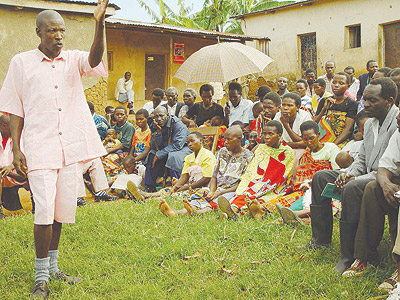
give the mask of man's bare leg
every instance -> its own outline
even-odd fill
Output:
[[[58,250],[58,247],[61,233],[62,227],[62,223],[60,223],[54,220],[54,222],[52,226],[52,234],[51,241],[50,245],[49,250]]]
[[[39,258],[46,258],[48,257],[48,253],[52,239],[52,225],[36,225],[35,223],[34,228],[34,236],[36,252],[36,257]]]

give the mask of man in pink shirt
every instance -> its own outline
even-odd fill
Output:
[[[106,154],[101,142],[85,99],[81,78],[83,76],[108,76],[102,60],[104,49],[104,21],[108,0],[99,0],[94,12],[94,18],[96,23],[94,40],[89,53],[76,50],[70,51],[62,51],[65,28],[64,20],[58,12],[47,10],[39,13],[36,20],[36,33],[41,40],[37,49],[18,54],[11,59],[10,66],[0,93],[0,111],[9,112],[14,159],[13,163],[18,173],[27,175],[36,207],[34,225],[34,232],[36,252],[35,266],[36,270],[35,285],[32,296],[45,299],[49,294],[48,284],[49,277],[75,283],[83,279],[65,274],[57,268],[58,248],[62,223],[75,223],[76,200],[82,178],[82,163]],[[21,151],[20,143],[21,135],[24,146]]]

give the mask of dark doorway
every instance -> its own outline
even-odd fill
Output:
[[[389,24],[383,26],[384,30],[385,52],[385,67],[395,68],[400,66],[400,22]]]
[[[146,100],[151,100],[152,96],[151,96],[153,89],[158,88],[165,89],[165,76],[166,70],[165,55],[155,54],[146,54],[145,59],[146,59],[145,64],[145,87],[146,89],[145,94]]]
[[[302,76],[306,70],[309,69],[315,70],[314,71],[317,76],[317,53],[316,40],[316,36],[315,32],[310,34],[304,35],[299,36],[300,40],[300,44],[301,64],[301,70]]]

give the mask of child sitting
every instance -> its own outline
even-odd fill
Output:
[[[206,187],[210,181],[212,176],[216,160],[212,152],[203,147],[203,137],[201,133],[197,132],[191,132],[187,139],[188,148],[194,152],[185,157],[183,170],[182,171],[182,175],[174,185],[170,191],[170,195],[174,193],[188,191]],[[162,200],[159,206],[161,212],[167,216],[173,216],[185,214],[202,213],[209,211],[211,211],[211,206],[204,199],[202,201],[193,200],[189,202],[184,200],[184,209],[177,211],[175,211],[169,207],[165,200]]]
[[[136,112],[136,125],[140,128],[135,131],[134,135],[133,135],[131,148],[130,155],[134,157],[136,162],[140,162],[146,158],[150,150],[151,131],[148,125],[148,121],[149,115],[148,111],[144,109],[141,109]]]
[[[314,94],[312,98],[312,108],[310,112],[313,116],[315,115],[318,107],[319,101],[324,98],[326,98],[332,96],[330,93],[326,91],[326,82],[323,78],[319,78],[313,83]]]
[[[109,149],[107,153],[113,153],[115,152],[119,154],[123,152],[129,152],[131,147],[133,135],[135,131],[134,126],[129,122],[127,122],[127,109],[123,106],[117,106],[115,109],[114,116],[116,120],[116,125],[111,127],[117,131],[117,136],[121,143],[120,145]]]
[[[106,136],[103,142],[103,145],[107,151],[107,153],[109,153],[108,150],[121,145],[121,143],[117,138],[117,133],[115,129],[114,129],[111,128],[106,131]]]

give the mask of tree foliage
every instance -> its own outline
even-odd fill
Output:
[[[141,7],[143,7],[156,23],[160,23],[169,24],[201,29],[220,31],[235,33],[243,33],[240,21],[231,17],[285,5],[295,2],[296,1],[255,0],[205,0],[201,11],[194,14],[191,7],[186,6],[185,0],[178,0],[179,11],[176,13],[168,6],[164,0],[153,0],[159,8],[157,12],[151,9],[146,0],[137,0]]]

